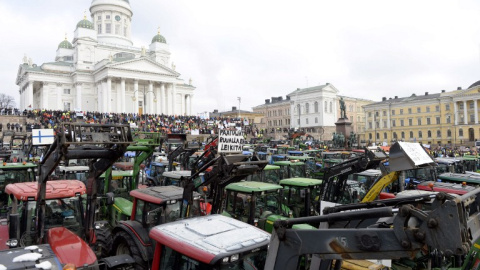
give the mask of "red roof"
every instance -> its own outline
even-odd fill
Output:
[[[86,188],[84,183],[78,180],[52,180],[47,182],[46,199],[66,198],[73,197],[77,194],[82,195],[86,193]],[[31,198],[37,199],[38,183],[36,182],[24,182],[22,183],[8,184],[5,188],[5,192],[8,194],[12,194],[19,200],[26,200],[30,197]]]

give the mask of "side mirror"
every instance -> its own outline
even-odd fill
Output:
[[[112,192],[108,192],[107,194],[106,192],[107,201],[106,199],[106,204],[109,205],[113,205],[115,200],[114,197],[114,193]]]

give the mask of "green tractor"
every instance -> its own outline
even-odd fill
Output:
[[[35,177],[38,165],[29,162],[15,163],[10,163],[4,162],[0,164],[0,218],[6,217],[8,211],[7,207],[8,203],[8,194],[5,193],[5,187],[9,184],[17,183],[22,182],[35,182],[37,177]]]

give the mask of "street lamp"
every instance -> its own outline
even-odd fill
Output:
[[[157,103],[157,99],[155,94],[153,90],[148,90],[147,92],[145,85],[143,87],[143,91],[141,91],[143,94],[143,107],[145,110],[145,112],[143,112],[144,115],[146,111],[146,103],[147,97],[146,99],[146,94],[152,92],[154,96],[153,102]],[[136,101],[135,93],[139,90],[135,90],[133,93],[132,101]]]
[[[239,119],[241,117],[240,108],[241,101],[241,97],[237,97],[238,103],[239,101],[238,114]]]

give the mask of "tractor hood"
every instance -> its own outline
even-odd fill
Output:
[[[63,264],[69,263],[74,264],[77,268],[96,263],[97,259],[95,254],[86,242],[84,241],[74,233],[67,229],[63,227],[57,227],[48,230],[48,241],[53,251],[57,256],[59,261]]]
[[[121,197],[116,197],[113,206],[116,210],[122,214],[126,215],[126,216],[130,217],[132,212],[133,202]]]

